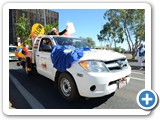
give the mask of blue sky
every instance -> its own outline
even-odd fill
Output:
[[[103,25],[108,21],[104,20],[103,16],[106,10],[104,9],[51,9],[54,11],[59,13],[59,31],[61,31],[65,29],[66,27],[66,23],[69,22],[73,22],[76,31],[72,36],[76,37],[80,37],[80,36],[84,38],[89,37],[91,37],[95,42],[97,47],[101,45],[97,38],[97,33],[98,35],[103,26]],[[125,43],[122,45],[118,45],[116,46],[120,46],[126,49],[127,49]]]

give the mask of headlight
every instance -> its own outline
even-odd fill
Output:
[[[86,70],[86,71],[91,72],[109,72],[108,68],[107,68],[103,62],[97,61],[82,61],[78,64],[82,65],[80,66]]]
[[[128,61],[129,60],[125,59],[124,64],[127,64],[128,66]]]

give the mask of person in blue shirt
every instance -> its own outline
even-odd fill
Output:
[[[139,47],[137,49],[137,55],[138,63],[140,67],[140,70],[142,70],[144,66],[144,63],[143,63],[145,55],[145,49],[143,43],[141,43]]]

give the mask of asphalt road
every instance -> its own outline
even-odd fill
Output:
[[[31,76],[26,75],[25,70],[20,67],[16,66],[16,62],[10,62],[9,65],[9,73],[10,71],[9,80],[9,100],[12,104],[12,107],[19,109],[140,109],[136,101],[136,97],[138,93],[140,90],[145,88],[145,71],[143,70],[138,70],[138,68],[134,67],[132,69],[131,79],[129,84],[125,87],[121,89],[119,89],[114,93],[110,95],[104,97],[88,99],[81,97],[78,101],[71,103],[66,102],[60,95],[56,89],[54,87],[54,82],[38,74]]]

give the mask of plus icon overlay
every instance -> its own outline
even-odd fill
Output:
[[[142,99],[142,101],[145,101],[145,105],[149,105],[149,101],[150,101],[150,103],[153,101],[154,101],[155,97],[153,96],[153,98],[152,97],[149,97],[149,94],[147,92],[145,98],[141,98]],[[154,98],[154,99],[153,99]]]
[[[137,98],[137,102],[140,107],[145,110],[149,110],[153,108],[153,106],[154,108],[157,103],[157,94],[152,90],[142,90],[138,93]]]

